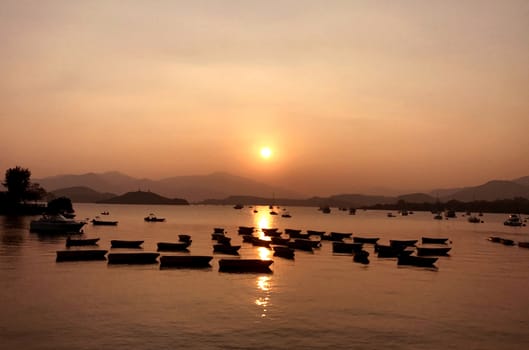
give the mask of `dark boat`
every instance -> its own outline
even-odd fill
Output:
[[[502,238],[497,236],[491,236],[487,238],[489,239],[488,240],[495,243],[501,243]]]
[[[356,209],[354,208],[349,208],[349,214],[351,215],[355,215],[356,213]]]
[[[254,237],[255,236],[249,235],[242,235],[242,241],[245,243],[252,243],[252,241]]]
[[[509,239],[501,238],[500,240],[500,244],[501,243],[504,245],[512,246],[516,244],[515,243],[513,240]]]
[[[216,233],[224,234],[225,232],[224,228],[221,228],[217,227],[213,229],[213,232]]]
[[[323,212],[321,213],[327,214],[331,213],[331,208],[328,206],[321,206],[319,210]]]
[[[353,242],[358,243],[375,244],[378,242],[379,238],[364,237],[360,237],[356,236],[354,237],[353,238]]]
[[[421,247],[416,247],[417,251],[417,256],[447,256],[449,251],[451,250],[451,247],[446,247],[448,246],[442,247],[433,247],[419,246]]]
[[[271,260],[247,259],[219,259],[219,271],[224,272],[247,272],[264,273],[268,273],[272,272],[270,269],[270,265],[274,262]]]
[[[57,256],[56,259],[57,262],[68,261],[81,261],[102,260],[106,260],[105,255],[107,254],[107,250],[66,250],[62,251],[56,251]]]
[[[146,218],[145,216],[144,221],[149,222],[164,222],[165,220],[165,218],[160,218],[156,217],[153,213],[150,213]]]
[[[342,240],[347,238],[351,238],[352,234],[353,233],[348,233],[334,232],[330,232],[330,235],[333,240]]]
[[[367,251],[363,250],[360,250],[355,252],[353,257],[353,261],[359,263],[366,265],[370,262],[368,258],[369,254]]]
[[[262,228],[261,230],[263,231],[264,235],[272,237],[277,237],[281,235],[281,231],[280,233],[277,228]]]
[[[310,236],[319,236],[321,238],[325,233],[325,231],[308,230],[307,229],[307,234]],[[286,233],[286,230],[285,231]]]
[[[158,242],[157,245],[157,251],[185,251],[189,250],[187,248],[191,245],[191,241],[187,242]]]
[[[252,237],[251,241],[252,245],[262,247],[270,247],[270,244],[273,242],[270,240],[265,240],[258,237]]]
[[[505,222],[504,220],[504,225],[508,226],[512,226],[516,227],[525,226],[519,215],[515,214],[511,214],[507,220]]]
[[[271,237],[271,240],[272,244],[281,245],[288,245],[288,243],[290,240],[289,238],[275,237]]]
[[[103,220],[96,217],[90,222],[94,225],[113,226],[116,226],[118,223],[118,221]]]
[[[410,255],[400,255],[398,258],[398,265],[408,265],[422,267],[435,267],[434,263],[439,259],[436,257],[422,257]]]
[[[108,253],[108,263],[111,264],[153,264],[158,263],[157,258],[160,254],[159,253],[145,252],[138,253]]]
[[[226,234],[222,233],[215,232],[211,234],[212,240],[217,240],[217,241],[223,237],[225,237],[225,235]]]
[[[84,246],[97,245],[97,243],[100,239],[100,238],[80,239],[72,239],[69,237],[67,237],[66,242],[66,247],[77,246]]]
[[[352,254],[355,252],[362,250],[363,244],[364,243],[353,243],[337,242],[333,242],[332,245],[332,249],[333,253],[339,253]]]
[[[310,236],[308,232],[306,233],[302,233],[301,230],[295,229],[285,229],[285,233],[289,235],[290,238],[296,238],[305,239],[309,239]]]
[[[282,257],[285,258],[290,259],[294,259],[295,255],[295,250],[287,246],[281,245],[273,245],[271,246],[274,252],[274,256]]]
[[[518,246],[524,248],[529,248],[529,242],[525,241],[526,242],[518,242]]]
[[[421,241],[423,244],[446,244],[449,240],[449,238],[430,237],[423,237],[422,236]]]
[[[415,244],[419,241],[417,240],[390,240],[390,246],[397,246],[410,247],[415,246]]]
[[[321,245],[319,241],[315,241],[308,239],[295,239],[294,241],[290,241],[288,242],[288,246],[292,249],[294,249],[306,251],[313,251],[313,248],[317,248]]]
[[[220,244],[216,244],[214,245],[213,246],[213,252],[215,253],[219,253],[231,255],[238,255],[238,250],[242,247],[239,245],[234,246],[230,245]]]
[[[278,213],[277,212],[272,210],[272,211],[269,212],[270,215],[278,215]]]
[[[140,246],[145,242],[142,240],[111,240],[111,247],[114,248],[141,248]]]
[[[180,234],[181,235],[178,235],[180,243],[181,242],[191,242],[191,236],[186,234]]]
[[[213,257],[211,256],[185,255],[162,255],[160,258],[160,267],[166,267],[189,268],[200,268],[211,267],[211,265],[209,264]]]
[[[241,204],[237,204],[232,208],[237,209],[241,209],[245,207]]]
[[[251,235],[254,231],[254,227],[239,226],[238,231],[239,234],[242,235]]]
[[[283,213],[281,216],[281,217],[286,218],[291,218],[291,215],[288,213]]]

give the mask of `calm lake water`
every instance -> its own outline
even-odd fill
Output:
[[[178,241],[177,234],[192,234],[191,254],[212,255],[211,233],[214,227],[225,227],[234,244],[242,244],[236,230],[240,225],[346,232],[361,236],[379,236],[383,244],[390,239],[418,239],[422,236],[447,236],[453,241],[451,256],[439,258],[436,269],[397,266],[396,259],[379,259],[374,255],[372,246],[367,246],[371,262],[368,266],[354,263],[351,256],[333,254],[331,242],[325,242],[314,254],[297,251],[295,261],[272,257],[267,249],[244,244],[240,251],[242,258],[273,258],[272,274],[231,274],[218,272],[218,259],[229,256],[215,254],[211,269],[201,270],[170,269],[160,270],[158,265],[138,266],[108,266],[105,261],[55,263],[56,251],[64,249],[65,237],[45,237],[28,231],[31,218],[0,217],[0,347],[7,349],[174,349],[182,347],[196,349],[324,349],[525,349],[529,343],[529,249],[488,242],[487,236],[496,235],[519,241],[529,241],[529,227],[507,227],[502,224],[508,215],[484,213],[484,223],[470,224],[460,212],[457,219],[435,221],[430,213],[421,212],[405,217],[388,218],[383,211],[359,211],[355,216],[336,210],[327,215],[312,208],[288,208],[292,218],[268,215],[268,208],[260,207],[256,215],[248,208],[237,210],[224,206],[143,206],[76,204],[77,218],[92,218],[106,209],[119,224],[115,227],[86,225],[83,237],[99,237],[101,249],[110,249],[110,239],[145,239],[144,251],[156,251],[156,241]],[[145,223],[142,218],[152,212],[168,220],[162,223]]]

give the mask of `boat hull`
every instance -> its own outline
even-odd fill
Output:
[[[145,242],[142,240],[111,240],[111,247],[114,248],[141,248],[141,245]]]
[[[158,253],[140,252],[142,253],[109,253],[107,257],[109,264],[154,264],[158,263],[157,259],[160,254]]]
[[[219,262],[219,271],[224,272],[243,272],[268,273],[272,272],[269,266],[274,262],[271,260],[247,259],[220,259]]]
[[[190,240],[189,242],[158,242],[157,245],[157,251],[188,251],[188,249],[187,249],[191,244]]]
[[[184,255],[164,255],[160,257],[160,267],[190,268],[204,268],[211,267],[210,262],[213,258],[212,256]]]
[[[102,260],[106,260],[105,255],[107,254],[107,250],[66,250],[62,251],[57,251],[56,262],[71,261],[83,261]]]

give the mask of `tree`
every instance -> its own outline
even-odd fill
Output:
[[[9,202],[16,204],[26,200],[39,200],[45,195],[45,191],[39,184],[32,184],[30,180],[31,174],[29,169],[16,166],[17,167],[8,169],[5,174],[5,180],[2,184],[7,188],[7,198]]]
[[[48,202],[46,212],[49,214],[57,214],[67,212],[65,213],[70,213],[74,212],[71,200],[69,198],[65,197],[59,197],[57,198],[52,200]]]

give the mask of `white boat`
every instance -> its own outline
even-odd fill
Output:
[[[519,215],[515,214],[511,214],[507,220],[505,222],[504,220],[504,225],[509,226],[522,226],[524,225]]]
[[[76,232],[80,232],[81,228],[87,223],[83,221],[78,221],[71,219],[66,219],[63,215],[57,214],[59,215],[44,215],[38,220],[32,220],[30,223],[30,231],[34,232],[49,233],[57,233]]]

